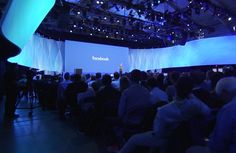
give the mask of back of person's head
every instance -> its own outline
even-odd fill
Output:
[[[96,76],[94,75],[92,75],[91,78],[92,81],[96,80]]]
[[[130,84],[128,77],[124,76],[123,75],[120,79],[120,90],[122,91],[128,88]]]
[[[118,80],[120,76],[118,72],[114,72],[113,76],[114,74],[114,79],[117,80]]]
[[[214,72],[210,78],[211,82],[211,85],[212,89],[215,89],[217,83],[222,77],[223,79],[224,74],[221,72]]]
[[[232,100],[232,98],[236,97],[236,78],[232,76],[230,77],[226,77],[221,79],[217,82],[215,90],[217,95],[219,95],[221,99],[225,102],[228,102]]]
[[[169,76],[170,80],[172,84],[176,83],[179,78],[180,74],[179,72],[171,72]]]
[[[147,76],[148,76],[146,72],[145,71],[141,71],[141,80],[147,80]]]
[[[187,98],[191,92],[193,87],[193,83],[191,78],[190,77],[186,77],[186,76],[184,77],[180,77],[175,85],[177,97],[183,99]]]
[[[164,78],[165,78],[164,74],[161,73],[157,75],[156,80],[157,81],[157,85],[160,89],[164,90]]]
[[[130,78],[132,82],[134,82],[138,83],[141,79],[141,71],[137,69],[135,69],[131,71],[131,75]]]
[[[223,72],[225,77],[234,76],[235,76],[235,71],[233,67],[231,66],[226,66],[224,67],[223,68]]]
[[[64,79],[67,80],[71,79],[70,78],[70,75],[67,71],[64,75]]]
[[[86,75],[85,74],[86,80],[90,79],[91,75],[88,73]]]
[[[81,81],[81,75],[79,74],[74,74],[73,77],[73,81],[76,82]]]
[[[192,71],[190,74],[191,78],[192,78],[193,82],[195,85],[199,85],[199,84],[203,83],[204,79],[205,81],[205,76],[204,72],[203,72],[199,70],[194,70],[196,71]]]
[[[214,75],[214,71],[212,70],[208,70],[206,73],[206,79],[209,80],[210,80],[213,75]]]
[[[153,77],[147,80],[147,86],[151,88],[151,89],[157,86],[157,80]]]
[[[104,86],[108,86],[111,85],[112,80],[110,75],[106,74],[104,76],[103,74],[102,81],[102,82]]]
[[[98,72],[96,74],[95,73],[96,79],[100,79],[101,78],[101,74],[102,73]]]

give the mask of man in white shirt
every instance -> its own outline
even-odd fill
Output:
[[[234,77],[228,77],[224,78],[219,81],[218,82],[216,86],[216,92],[226,104],[223,108],[221,108],[218,114],[216,124],[212,134],[210,138],[209,147],[212,153],[236,153],[236,78]]]
[[[136,112],[135,115],[131,112],[140,110],[140,108],[143,108],[151,106],[150,99],[150,95],[148,90],[140,85],[139,82],[141,78],[141,71],[139,70],[133,70],[131,73],[131,80],[132,82],[130,87],[123,91],[123,92],[120,99],[118,110],[118,114],[124,123],[131,124],[139,124],[143,117],[143,112]]]
[[[159,102],[166,102],[167,104],[168,100],[168,97],[166,93],[167,92],[165,92],[159,88],[157,87],[157,83],[155,78],[150,78],[147,82],[147,84],[150,89],[150,102],[154,105],[158,103]]]

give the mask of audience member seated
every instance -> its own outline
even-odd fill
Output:
[[[121,89],[119,89],[121,93],[130,86],[130,82],[128,77],[124,76],[123,75],[120,79],[120,86],[119,84],[120,88]]]
[[[101,73],[96,73],[96,80],[91,84],[93,85],[91,85],[96,93],[97,93],[102,86],[103,85],[102,82],[101,77]]]
[[[157,87],[157,82],[155,78],[150,78],[147,82],[147,84],[150,90],[150,101],[153,105],[157,105],[159,103],[163,102],[167,103],[168,101],[168,97],[166,93],[162,90]]]
[[[73,82],[68,85],[64,93],[65,95],[67,104],[71,106],[71,107],[75,109],[76,107],[77,109],[77,94],[83,92],[85,92],[86,91],[88,86],[87,85],[84,81],[81,81],[81,75],[79,74],[74,74],[76,75],[72,76],[72,80]]]
[[[215,89],[212,89],[212,84],[211,79],[215,72],[211,70],[208,70],[206,73],[206,77],[204,81],[205,85],[206,85],[206,89],[210,92],[211,91]]]
[[[116,72],[112,75],[114,75],[114,80],[112,80],[112,86],[117,89],[119,90],[120,88],[120,81],[119,77],[120,79],[120,74],[117,72]]]
[[[156,78],[157,82],[157,87],[162,90],[164,91],[165,90],[164,81],[165,76],[161,73],[159,74],[158,74]]]
[[[212,108],[212,103],[214,103],[211,98],[210,93],[208,90],[204,81],[205,80],[205,76],[203,72],[199,71],[194,71],[190,73],[191,77],[193,80],[194,86],[193,91],[192,91],[194,95],[210,107]]]
[[[91,80],[91,75],[89,73],[85,75],[85,82],[88,84]]]
[[[222,100],[224,100],[225,104],[221,110],[220,108],[220,110],[217,117],[216,125],[212,134],[210,138],[209,147],[212,153],[236,153],[236,114],[236,78],[234,77],[227,77],[222,79],[217,83],[216,88],[216,94],[220,96]]]
[[[230,76],[235,76],[236,74],[234,68],[231,66],[224,66],[223,69],[223,73],[225,77]]]
[[[92,85],[95,81],[96,80],[96,76],[95,75],[91,75],[91,77],[89,81],[88,82],[88,86],[91,87],[92,87]]]
[[[177,81],[180,75],[178,72],[171,72],[169,75],[169,80],[170,78],[171,85],[170,85],[166,88],[166,92],[168,96],[168,100],[171,101],[174,99],[176,93],[175,84]]]
[[[88,98],[95,97],[96,95],[92,87],[88,87],[88,85],[85,86],[87,86],[87,90],[84,92],[78,93],[77,96],[77,104],[80,105],[81,105],[81,104],[84,100]]]
[[[120,97],[120,92],[112,86],[112,80],[110,75],[106,74],[102,77],[102,82],[104,86],[100,88],[100,89],[97,93],[97,98],[96,107],[99,113],[99,114],[103,113],[103,115],[108,116],[117,116],[118,104]]]
[[[177,83],[176,84],[176,98],[173,102],[166,105],[160,108],[159,109],[155,118],[153,126],[153,131],[150,131],[132,136],[123,147],[119,152],[122,153],[129,153],[133,152],[136,148],[138,146],[154,147],[158,147],[160,151],[166,150],[165,149],[165,148],[167,142],[169,137],[174,130],[184,121],[188,121],[199,115],[206,117],[210,114],[210,110],[207,105],[197,99],[194,98],[194,96],[191,96],[192,87],[193,87],[191,79],[187,77],[180,77]]]
[[[124,124],[139,124],[141,121],[142,120],[145,107],[149,107],[151,106],[150,99],[150,95],[148,90],[140,85],[139,82],[141,78],[141,71],[136,69],[131,72],[131,85],[125,90],[122,93],[119,105],[118,112],[119,117],[120,117]]]
[[[141,78],[140,83],[143,87],[148,88],[147,84],[147,80],[148,76],[146,72],[145,71],[141,71]]]
[[[59,83],[57,91],[57,97],[59,112],[61,118],[65,118],[64,117],[66,106],[66,99],[64,95],[64,93],[69,84],[73,83],[72,82],[70,79],[70,75],[68,72],[64,74],[64,79],[63,81]]]

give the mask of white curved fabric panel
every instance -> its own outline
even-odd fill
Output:
[[[147,49],[129,49],[129,56],[130,70],[136,69],[145,70],[160,69],[164,68],[181,67],[190,66],[209,65],[232,64],[236,64],[236,36],[226,36],[222,37],[218,37],[198,40],[189,42],[184,46],[177,46],[165,48]]]
[[[22,50],[22,51],[18,56],[10,58],[8,61],[10,62],[17,63],[21,65],[42,70],[52,71],[61,72],[63,71],[64,56],[64,52],[65,48],[64,42],[60,41],[56,41],[51,39],[47,39],[42,37],[38,35],[33,35],[33,36],[30,40],[25,46]]]
[[[10,0],[9,2],[9,6],[3,20],[1,27],[2,32],[5,37],[20,48],[23,49],[25,45],[29,40],[45,17],[54,5],[56,1],[57,0]]]

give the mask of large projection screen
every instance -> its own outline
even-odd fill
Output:
[[[128,48],[124,47],[113,46],[107,45],[79,42],[66,40],[65,43],[65,71],[68,72],[72,73],[77,69],[82,69],[83,73],[94,73],[98,72],[105,73],[112,73],[119,70],[121,66],[123,70],[123,72],[127,72],[129,70],[128,59]]]

